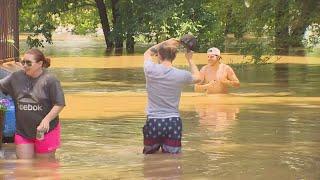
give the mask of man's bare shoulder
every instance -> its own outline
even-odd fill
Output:
[[[231,66],[227,64],[223,63],[220,64],[225,67],[231,68]]]
[[[227,70],[233,70],[231,66],[230,65],[221,63],[223,68]]]
[[[202,66],[200,70],[201,71],[206,71],[208,69],[209,65],[208,64],[203,66]]]

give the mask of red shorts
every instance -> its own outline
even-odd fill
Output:
[[[53,151],[60,147],[61,143],[60,135],[61,133],[61,129],[60,122],[55,128],[48,133],[44,134],[44,139],[42,140],[32,139],[26,138],[18,134],[15,134],[15,143],[16,145],[23,144],[34,144],[35,152],[38,153],[48,153]]]

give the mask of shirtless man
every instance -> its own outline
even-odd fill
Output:
[[[202,67],[200,71],[200,75],[201,81],[200,83],[195,85],[195,91],[198,92],[205,92],[208,94],[224,94],[228,93],[228,87],[240,87],[240,83],[237,77],[232,68],[228,65],[221,63],[220,61],[221,57],[219,48],[211,47],[213,48],[208,49],[207,53],[208,57],[208,64]]]

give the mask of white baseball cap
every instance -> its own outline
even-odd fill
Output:
[[[210,47],[207,51],[207,54],[213,55],[217,55],[220,56],[220,50],[218,48],[214,47],[211,48]]]

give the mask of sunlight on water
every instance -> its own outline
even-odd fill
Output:
[[[6,159],[0,161],[0,178],[5,179],[26,178],[59,179],[155,179],[163,178],[168,179],[320,179],[320,151],[319,131],[320,125],[319,113],[320,103],[320,73],[319,58],[291,57],[282,57],[283,61],[288,60],[289,64],[272,64],[260,66],[232,64],[241,82],[241,89],[231,89],[231,93],[227,95],[208,95],[200,93],[194,93],[192,87],[186,87],[182,94],[180,107],[183,126],[182,154],[173,156],[164,154],[148,155],[142,155],[142,127],[146,119],[144,110],[147,102],[142,64],[142,56],[96,57],[53,57],[53,65],[50,71],[60,79],[65,92],[67,105],[60,116],[62,124],[62,146],[57,153],[57,161],[46,163],[35,161],[28,163],[15,160],[14,153],[14,146],[6,143],[2,151]],[[194,59],[200,67],[206,63],[206,54],[196,54]],[[176,66],[186,69],[183,54],[179,54]],[[224,60],[237,58],[233,55],[225,55]]]

